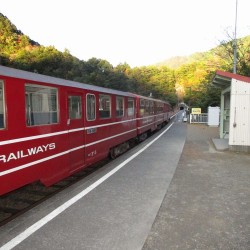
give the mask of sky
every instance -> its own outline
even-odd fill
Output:
[[[196,52],[204,52],[218,45],[223,40],[229,40],[227,33],[234,37],[236,9],[236,0],[21,0],[1,0],[0,7],[0,12],[4,15],[20,30],[31,39],[44,46],[52,46],[61,51],[67,50],[79,59],[86,61],[93,57],[106,60],[115,66],[121,63],[128,63],[131,67],[152,65],[174,56],[186,56]],[[250,34],[249,0],[238,0],[237,17],[237,37],[243,37]]]

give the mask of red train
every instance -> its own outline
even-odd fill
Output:
[[[135,139],[143,140],[149,131],[153,131],[169,121],[171,113],[171,106],[166,102],[125,92],[108,89],[43,75],[28,72],[11,68],[0,66],[0,196],[34,181],[40,181],[47,186],[51,185],[79,170],[109,156],[114,157],[128,149],[130,140]]]

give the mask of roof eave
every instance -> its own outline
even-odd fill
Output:
[[[231,84],[231,80],[233,79],[229,77],[224,75],[225,74],[218,74],[216,71],[216,74],[213,79],[212,84],[217,87],[225,89],[226,88],[230,86]]]

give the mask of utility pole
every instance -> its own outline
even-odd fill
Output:
[[[233,73],[236,74],[237,72],[237,67],[236,69],[237,65],[237,12],[238,4],[238,0],[236,0],[236,7],[235,22],[235,26],[234,39],[234,43],[233,47],[234,51],[234,56],[233,69]]]

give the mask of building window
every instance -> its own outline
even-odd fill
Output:
[[[124,116],[124,97],[116,96],[116,116],[119,117]]]
[[[5,107],[4,92],[3,82],[1,80],[0,82],[0,129],[4,129],[5,127]]]
[[[69,110],[68,108],[69,114],[69,119],[73,120],[74,119],[81,119],[82,117],[82,103],[81,96],[68,96],[68,100]]]
[[[99,114],[100,118],[110,118],[111,116],[111,97],[108,95],[100,94],[99,99]]]
[[[58,123],[58,90],[55,88],[46,87],[44,86],[27,84],[25,87],[26,95],[26,122],[27,126],[43,125],[50,124]]]
[[[87,116],[87,120],[90,121],[95,120],[96,118],[96,99],[95,95],[91,94],[87,94],[86,102]]]
[[[132,98],[128,98],[128,116],[133,116],[134,114],[134,99]]]

